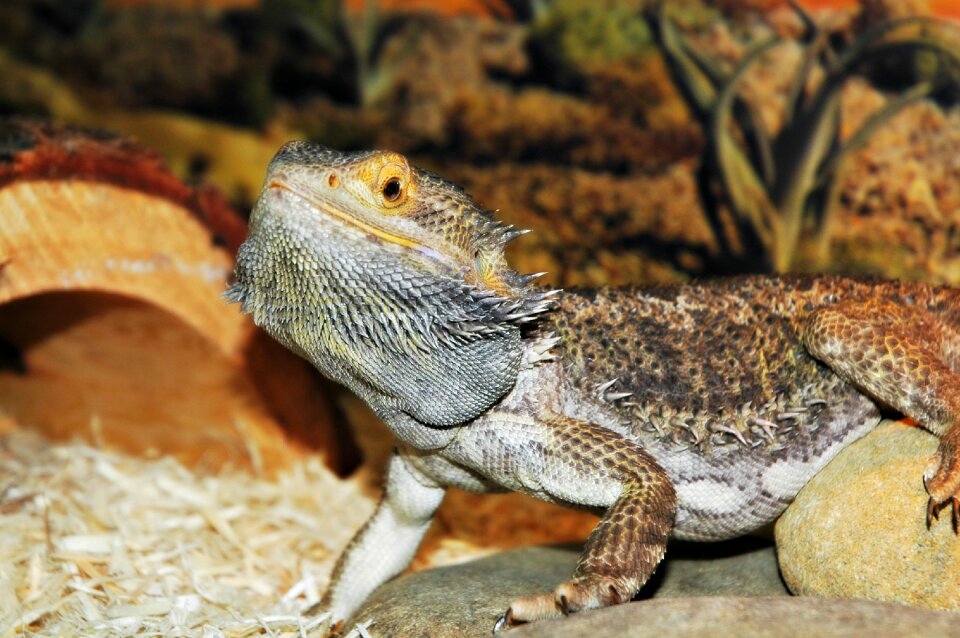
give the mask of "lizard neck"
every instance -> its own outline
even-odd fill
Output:
[[[449,427],[469,422],[500,399],[514,386],[525,355],[520,325],[509,317],[510,312],[525,312],[526,299],[504,300],[466,283],[461,272],[420,253],[386,242],[374,242],[361,230],[347,224],[306,224],[294,203],[268,193],[260,199],[253,214],[248,238],[238,252],[236,285],[229,293],[276,339],[311,362],[327,376],[347,386],[383,415],[401,413],[431,427]],[[534,311],[546,303],[533,300]]]

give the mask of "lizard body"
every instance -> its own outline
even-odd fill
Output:
[[[307,143],[290,143],[274,157],[237,261],[237,281],[228,294],[275,337],[368,402],[398,438],[381,504],[339,559],[324,605],[337,621],[345,620],[377,586],[406,567],[449,485],[476,491],[516,490],[548,501],[595,510],[603,518],[589,538],[573,578],[552,592],[516,599],[496,627],[628,601],[655,570],[670,535],[697,540],[722,539],[746,533],[776,519],[803,485],[845,446],[876,426],[883,405],[904,413],[941,438],[940,457],[924,478],[929,493],[928,522],[946,504],[957,519],[958,470],[954,453],[960,415],[960,292],[918,283],[863,281],[831,276],[748,277],[659,288],[560,292],[541,289],[506,265],[502,246],[519,233],[493,220],[458,188],[388,152],[345,154]]]

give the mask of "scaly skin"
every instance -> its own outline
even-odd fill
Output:
[[[896,408],[941,438],[939,459],[923,479],[929,493],[928,524],[943,506],[950,506],[957,526],[960,428],[960,292],[921,284],[859,281],[837,277],[748,277],[662,288],[559,292],[540,289],[507,267],[502,246],[519,233],[492,220],[463,191],[387,152],[344,154],[306,143],[290,143],[274,157],[237,261],[237,282],[227,294],[273,336],[367,401],[398,439],[380,506],[340,557],[322,605],[339,627],[375,588],[407,566],[449,485],[477,491],[511,490],[602,514],[571,579],[550,592],[516,599],[496,623],[496,628],[631,600],[662,559],[668,536],[709,541],[740,535],[775,520],[802,486],[845,446],[870,430],[880,419],[878,404]]]

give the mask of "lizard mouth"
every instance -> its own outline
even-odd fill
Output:
[[[400,246],[413,249],[438,261],[449,262],[440,252],[415,240],[389,232],[379,227],[359,219],[355,216],[341,210],[326,200],[305,194],[293,188],[286,182],[279,178],[274,178],[266,185],[266,190],[279,190],[287,192],[318,210],[344,223],[360,230],[369,236]]]

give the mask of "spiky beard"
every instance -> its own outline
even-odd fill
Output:
[[[226,293],[279,341],[313,363],[322,373],[350,387],[382,414],[402,412],[427,425],[445,427],[462,424],[476,417],[511,389],[521,368],[528,363],[521,329],[553,306],[555,292],[534,287],[529,279],[505,269],[497,270],[500,291],[496,292],[471,282],[471,269],[443,263],[409,248],[371,239],[351,226],[305,224],[264,209],[239,253],[237,263],[238,282]],[[268,199],[257,205],[269,206]]]

